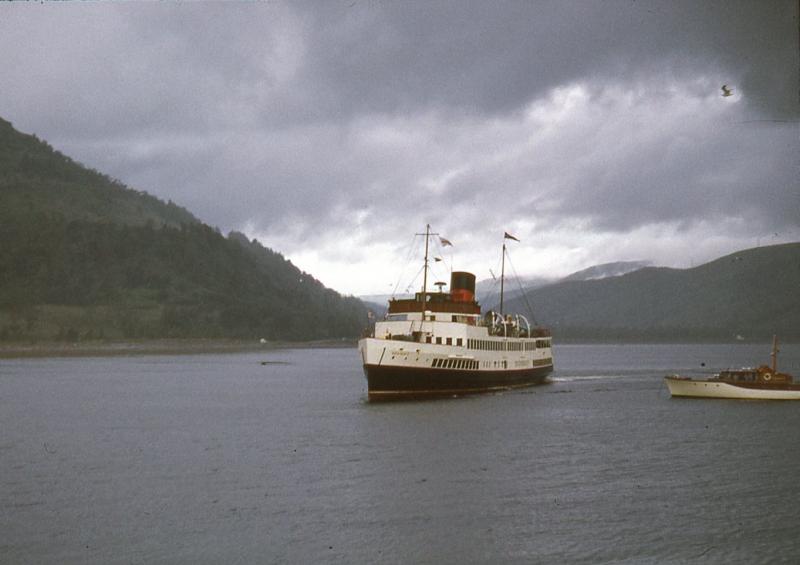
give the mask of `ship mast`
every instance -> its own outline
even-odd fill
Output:
[[[504,236],[502,251],[501,273],[501,277],[500,284],[501,284],[500,291],[500,313],[501,317],[504,316],[504,266],[505,262],[506,248],[505,238]]]
[[[773,373],[777,373],[777,364],[778,344],[777,335],[773,335],[773,345],[771,355],[771,368]]]
[[[427,286],[428,264],[429,241],[430,231],[430,225],[426,223],[425,242],[424,272],[423,276],[422,299],[422,319],[424,322],[424,317],[427,294]]]
[[[504,232],[502,252],[501,280],[500,299],[500,313],[502,317],[504,314],[504,279],[505,259],[507,251],[506,246],[506,239],[511,239],[518,242],[521,241],[515,237],[507,232]]]

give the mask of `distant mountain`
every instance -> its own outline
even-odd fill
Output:
[[[201,222],[185,209],[130,189],[100,173],[85,168],[34,137],[16,132],[8,122],[0,121],[0,340],[190,337],[230,337],[305,340],[356,337],[367,323],[366,307],[356,298],[340,296],[275,252],[234,232],[228,238]]]
[[[538,288],[552,283],[554,279],[549,279],[541,277],[521,277],[519,280],[507,278],[504,285],[504,301],[520,295],[523,291],[526,292],[530,289]],[[500,283],[499,279],[484,279],[476,283],[476,296],[479,302],[483,305],[493,304],[499,302],[500,294]]]
[[[800,242],[741,251],[691,269],[679,269],[646,267],[623,275],[596,280],[564,281],[533,290],[526,295],[533,307],[536,321],[553,329],[555,335],[565,338],[696,340],[701,339],[729,339],[739,334],[747,339],[765,339],[775,333],[786,339],[800,339]],[[520,297],[507,302],[506,310],[525,311],[525,303]]]
[[[507,277],[504,289],[504,301],[512,299],[530,291],[539,288],[561,281],[586,280],[592,280],[621,275],[651,265],[650,261],[628,261],[608,263],[593,266],[571,274],[561,279],[538,277],[521,277],[519,281]],[[495,306],[499,301],[500,285],[498,279],[483,279],[476,284],[476,295],[482,304]]]
[[[565,277],[560,281],[594,280],[623,275],[640,269],[646,267],[652,266],[652,262],[648,261],[622,261],[596,265],[576,272]]]

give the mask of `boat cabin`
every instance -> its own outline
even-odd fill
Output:
[[[790,375],[778,372],[765,365],[751,369],[729,370],[720,372],[714,380],[736,384],[758,384],[762,385],[777,384],[783,385],[788,384],[792,384],[792,376]]]

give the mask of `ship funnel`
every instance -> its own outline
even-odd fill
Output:
[[[474,274],[466,272],[452,272],[450,288],[452,300],[455,302],[474,302],[476,278]]]

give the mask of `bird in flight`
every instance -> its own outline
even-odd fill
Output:
[[[732,90],[726,85],[722,85],[721,89],[723,92],[722,96],[725,97],[732,96],[733,94]]]

